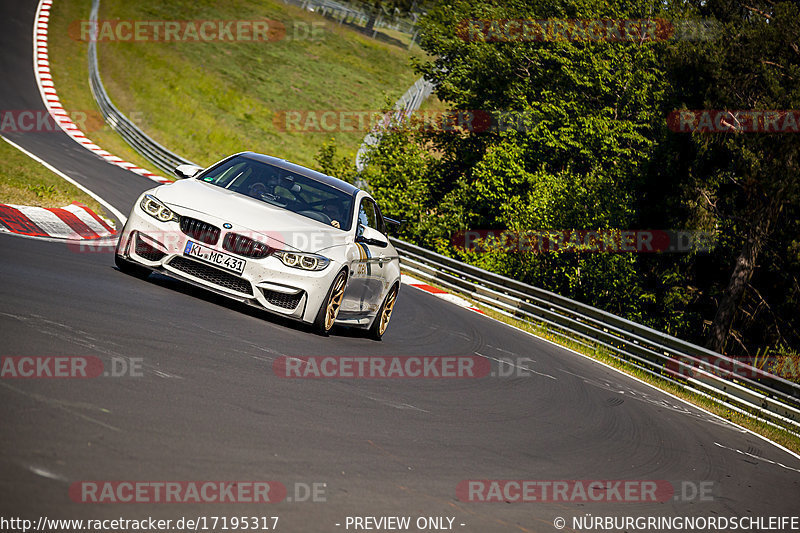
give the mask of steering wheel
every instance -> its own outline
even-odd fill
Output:
[[[269,190],[265,184],[261,182],[257,182],[249,187],[248,191],[248,195],[255,198],[260,199],[264,194],[269,194]]]

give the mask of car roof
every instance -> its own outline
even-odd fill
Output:
[[[309,178],[354,196],[360,189],[351,184],[339,179],[290,162],[284,159],[248,151],[235,155],[244,157],[269,164],[274,166]]]

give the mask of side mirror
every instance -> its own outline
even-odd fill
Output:
[[[392,235],[396,234],[402,224],[407,221],[403,220],[396,220],[396,219],[384,216],[384,220],[387,226],[387,233],[392,234]]]
[[[191,178],[195,176],[199,173],[205,169],[196,165],[188,164],[184,164],[176,167],[173,172],[178,178],[182,179],[186,179]]]
[[[384,248],[388,246],[388,242],[382,234],[376,230],[362,225],[360,227],[362,231],[361,235],[357,236],[355,241],[358,243],[364,243],[368,245],[372,245],[380,248]]]

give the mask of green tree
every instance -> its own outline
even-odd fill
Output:
[[[795,353],[800,345],[800,221],[798,170],[800,134],[752,133],[678,133],[668,129],[670,113],[683,109],[799,109],[800,12],[794,2],[711,0],[652,2],[633,0],[613,5],[593,0],[566,3],[554,0],[473,3],[456,0],[431,8],[420,24],[420,43],[430,59],[417,61],[416,70],[437,84],[437,96],[462,117],[496,117],[489,129],[486,122],[466,120],[454,128],[407,125],[388,132],[369,154],[367,171],[361,175],[388,213],[409,220],[402,233],[405,238],[488,269],[546,288],[699,343],[706,337],[714,349],[737,353]],[[551,230],[614,229],[698,229],[714,233],[718,242],[713,252],[683,254],[513,253],[496,244],[479,251],[459,248],[452,234],[468,229]],[[509,39],[502,19],[582,20],[655,19],[665,17],[675,22],[672,38],[623,41],[546,38],[538,40]],[[704,19],[715,32],[686,33],[688,23]],[[505,127],[495,119],[510,116],[512,127]],[[468,32],[479,26],[488,32]]]
[[[437,6],[422,22],[421,46],[435,59],[417,64],[420,72],[437,84],[437,96],[456,109],[497,116],[521,117],[510,129],[497,122],[491,131],[433,131],[426,140],[437,157],[428,168],[438,185],[434,193],[435,217],[428,217],[426,244],[514,277],[647,321],[642,306],[653,299],[643,282],[637,257],[617,255],[505,253],[465,254],[447,243],[448,234],[460,229],[505,228],[520,230],[630,228],[637,220],[637,190],[651,156],[656,138],[661,134],[659,111],[664,92],[664,75],[659,54],[665,44],[656,42],[618,42],[556,39],[495,41],[465,38],[464,28],[476,21],[516,19],[622,19],[655,16],[648,2],[630,2],[624,7],[612,7],[603,2],[581,2],[567,6],[557,2],[475,3],[462,1]]]
[[[685,157],[674,169],[686,192],[695,193],[720,230],[721,240],[719,279],[728,280],[708,288],[717,304],[707,334],[707,346],[721,353],[738,344],[747,352],[747,338],[758,343],[781,344],[788,338],[796,343],[798,290],[796,238],[800,189],[800,124],[792,125],[793,114],[780,118],[770,132],[745,132],[759,117],[745,114],[738,117],[728,116],[730,131],[719,133],[676,134],[680,138],[669,146]],[[696,2],[697,12],[720,22],[716,39],[682,43],[670,50],[670,78],[674,82],[672,100],[676,108],[727,110],[798,110],[800,102],[800,10],[795,2],[765,0],[742,3],[730,1]],[[787,314],[781,310],[780,302],[794,302],[794,310]],[[771,276],[753,281],[759,269],[771,272]],[[770,128],[762,116],[756,129]],[[745,336],[740,329],[749,327],[753,332]],[[778,287],[787,292],[777,295]]]

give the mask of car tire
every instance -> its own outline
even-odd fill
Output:
[[[368,336],[374,340],[380,341],[388,326],[396,300],[398,292],[398,286],[396,283],[387,295],[380,309],[368,331]]]
[[[115,253],[115,263],[120,271],[129,275],[142,279],[146,279],[151,273],[151,269],[137,264],[130,261]]]
[[[340,308],[347,283],[347,275],[346,270],[342,270],[335,278],[317,314],[314,324],[314,328],[317,333],[324,336],[328,335],[334,324]]]

